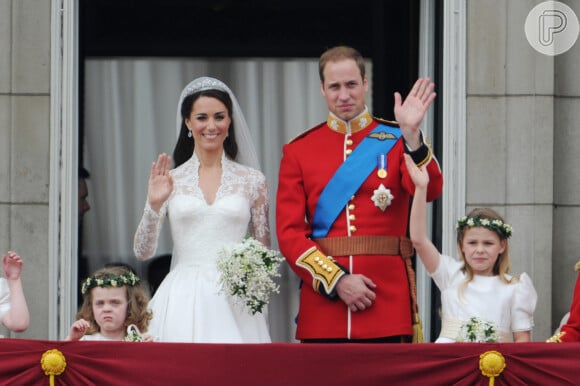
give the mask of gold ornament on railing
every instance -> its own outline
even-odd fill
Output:
[[[488,351],[480,355],[479,367],[483,375],[490,378],[489,382],[489,386],[493,386],[495,377],[499,376],[506,366],[505,360],[502,354],[497,351],[491,350],[493,351]]]
[[[50,377],[50,386],[54,386],[54,376],[62,374],[65,370],[66,366],[66,361],[64,355],[59,350],[55,349],[51,349],[44,352],[40,361],[41,362],[41,366],[45,374]]]

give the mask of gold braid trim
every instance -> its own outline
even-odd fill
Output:
[[[405,263],[409,285],[411,299],[412,311],[412,316],[413,336],[412,343],[420,343],[424,342],[422,322],[420,319],[418,311],[417,293],[416,286],[416,276],[414,271],[412,267],[410,256],[406,256],[408,257],[403,257]]]
[[[553,336],[546,340],[547,343],[562,343],[561,338],[567,333],[562,331],[553,335]]]
[[[398,122],[396,121],[390,120],[375,116],[373,116],[373,118],[382,123],[384,123],[390,126],[399,127],[400,127]]]
[[[318,282],[322,283],[327,294],[330,294],[334,289],[337,282],[345,273],[334,261],[332,258],[327,256],[315,247],[312,247],[296,260],[296,265],[306,269],[310,272],[313,277],[313,287],[315,291],[320,292],[318,288],[319,284]]]
[[[417,166],[420,167],[427,164],[431,160],[432,156],[432,151],[431,146],[427,139],[428,138],[424,138],[424,145],[428,148],[427,153],[423,160],[417,163]]]

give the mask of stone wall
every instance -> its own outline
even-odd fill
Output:
[[[0,88],[0,250],[2,254],[9,249],[17,251],[24,259],[23,284],[31,315],[30,329],[21,334],[13,334],[2,328],[0,332],[5,336],[46,339],[48,335],[48,296],[49,290],[48,269],[48,238],[49,230],[48,215],[49,211],[48,198],[50,175],[49,165],[50,111],[50,14],[51,0],[0,0]]]

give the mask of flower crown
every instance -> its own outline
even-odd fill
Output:
[[[498,233],[499,237],[507,239],[512,235],[512,226],[498,219],[491,219],[483,217],[478,216],[474,217],[470,217],[464,216],[459,219],[457,223],[456,228],[458,230],[466,226],[470,228],[477,227],[483,227]]]
[[[81,291],[83,295],[92,288],[97,287],[111,287],[134,286],[140,282],[140,278],[132,272],[128,272],[120,275],[108,274],[103,276],[95,277],[93,276],[89,277],[82,282]]]

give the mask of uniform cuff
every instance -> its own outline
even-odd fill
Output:
[[[422,132],[420,135],[421,143],[420,147],[412,152],[409,148],[405,142],[405,152],[409,154],[417,166],[422,166],[426,164],[430,161],[432,153],[430,147],[425,143],[424,138]]]
[[[313,286],[314,290],[330,298],[336,297],[335,291],[335,287],[339,279],[346,274],[345,270],[330,257],[327,256],[315,247],[312,247],[297,259],[296,265],[305,269],[312,275],[313,281]]]
[[[336,288],[336,284],[344,277],[349,274],[348,270],[347,270],[343,267],[341,265],[337,264],[337,265],[344,273],[344,275],[341,275],[339,279],[337,280],[333,289],[330,293],[326,292],[324,285],[323,284],[322,286],[320,281],[316,281],[316,285],[317,287],[316,289],[318,293],[331,300],[336,301],[339,297]]]

